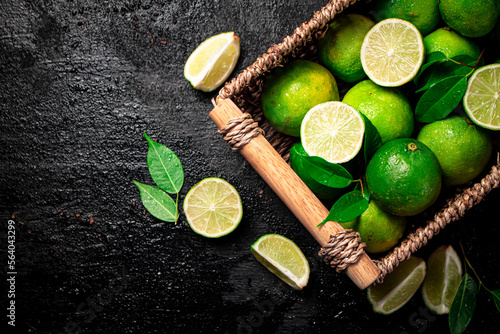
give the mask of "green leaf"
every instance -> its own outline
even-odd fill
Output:
[[[147,185],[141,183],[133,180],[134,184],[139,188],[141,197],[143,204],[150,214],[159,219],[163,221],[171,222],[175,222],[179,216],[178,214],[177,205],[171,197],[166,193],[160,189]]]
[[[492,294],[494,302],[499,312],[500,312],[500,289],[496,289],[498,290],[490,291],[491,295]]]
[[[382,144],[380,135],[378,131],[369,119],[364,115],[360,113],[364,120],[365,125],[364,146],[364,155],[365,165],[367,165],[373,155],[378,149]]]
[[[463,65],[466,64],[472,66],[476,64],[476,60],[468,55],[460,55],[455,57],[446,59],[446,60],[432,67],[427,73],[425,77],[420,79],[417,86],[424,84],[421,88],[416,91],[418,93],[428,89],[435,85],[437,83],[448,77],[462,75],[466,76],[472,72],[473,68]]]
[[[467,76],[459,75],[446,78],[429,88],[420,98],[415,109],[415,115],[418,122],[428,123],[442,119],[449,115],[458,105],[464,96],[467,86]]]
[[[426,62],[421,67],[419,71],[413,80],[416,86],[419,87],[428,80],[430,74],[434,68],[447,59],[446,55],[444,53],[437,51],[438,52],[433,52],[426,56]]]
[[[473,315],[475,308],[478,289],[475,281],[467,272],[463,277],[461,281],[456,294],[451,305],[449,313],[449,326],[451,334],[460,334],[466,329]]]
[[[369,201],[360,191],[354,190],[345,194],[336,201],[333,205],[326,219],[317,226],[320,226],[329,221],[335,221],[340,223],[352,221],[362,214],[367,209],[369,204]]]
[[[179,159],[175,153],[167,147],[156,142],[150,139],[148,135],[144,133],[146,139],[147,139],[149,147],[147,155],[147,162],[150,174],[154,182],[162,189],[169,193],[175,194],[179,193],[184,182],[184,173],[182,165]]]

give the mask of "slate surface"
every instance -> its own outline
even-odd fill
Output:
[[[3,291],[2,308],[7,315],[7,228],[9,220],[15,221],[15,298],[16,326],[8,331],[23,333],[319,333],[343,332],[360,333],[447,333],[447,317],[430,314],[418,293],[403,309],[390,316],[374,315],[363,291],[358,290],[348,278],[325,266],[316,254],[320,247],[243,158],[226,146],[208,116],[213,95],[193,90],[183,76],[183,65],[192,50],[204,39],[217,33],[234,30],[241,38],[242,52],[235,74],[250,64],[273,43],[278,43],[323,5],[325,1],[152,1],[0,1],[0,147]],[[233,234],[218,240],[208,240],[192,232],[182,216],[178,225],[158,221],[145,212],[132,179],[152,184],[146,165],[147,143],[142,135],[144,131],[176,152],[184,165],[186,179],[180,201],[192,185],[206,177],[223,177],[238,189],[244,202],[244,220]],[[464,218],[441,233],[417,254],[425,259],[436,246],[451,243],[459,252],[460,244],[488,288],[499,289],[498,206],[500,195],[498,189]],[[250,255],[250,245],[265,233],[280,233],[296,241],[309,259],[312,271],[309,286],[302,291],[294,291],[267,271]],[[468,333],[498,333],[500,316],[488,294],[483,289]]]

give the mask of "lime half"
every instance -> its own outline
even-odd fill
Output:
[[[291,240],[283,236],[276,234],[267,234],[258,239],[251,247],[251,251],[258,261],[274,274],[291,286],[296,289],[302,289],[307,285],[310,273],[310,268],[307,260],[300,248]]]
[[[357,155],[363,143],[364,134],[365,128],[363,119],[360,113],[352,107],[342,102],[332,101],[317,105],[308,111],[302,122],[300,135],[303,147],[307,154],[311,156],[318,156],[332,163],[343,163],[349,161]]]
[[[187,194],[184,200],[183,208],[187,221],[192,229],[197,233],[205,237],[214,238],[220,237],[228,234],[236,228],[242,219],[243,212],[242,201],[237,191],[231,184],[224,180],[219,178],[206,178],[201,181],[192,187]]]
[[[467,89],[463,101],[465,110],[473,122],[484,128],[492,130],[500,130],[500,64],[496,63],[491,65],[483,66],[475,71],[469,80]]]

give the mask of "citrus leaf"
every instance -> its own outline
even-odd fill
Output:
[[[325,220],[318,225],[319,227],[328,221],[335,221],[340,223],[352,221],[362,214],[367,209],[369,204],[369,201],[360,191],[354,190],[345,194],[336,201],[333,205],[328,215]]]
[[[494,302],[499,312],[500,312],[500,289],[496,289],[498,290],[490,291],[493,297]]]
[[[475,280],[467,273],[463,276],[450,308],[449,315],[449,326],[451,334],[460,334],[466,329],[473,315],[475,308],[478,289]]]
[[[163,221],[171,222],[175,222],[179,216],[176,204],[172,198],[166,193],[160,189],[147,185],[141,183],[133,180],[134,184],[139,188],[140,192],[141,199],[147,211],[155,217]]]
[[[428,89],[435,85],[435,84],[448,77],[462,75],[467,75],[472,72],[472,68],[464,65],[464,64],[472,66],[476,64],[476,60],[468,55],[460,55],[455,57],[447,59],[432,67],[432,69],[428,71],[425,77],[420,79],[419,86],[425,83],[421,88],[416,91],[418,93]]]
[[[467,77],[463,75],[459,75],[446,78],[435,84],[424,93],[419,100],[415,109],[415,115],[418,122],[428,123],[442,119],[447,116],[456,108],[464,96],[467,86]]]
[[[373,155],[378,149],[382,144],[380,135],[378,131],[369,119],[365,115],[361,114],[363,118],[365,125],[365,134],[363,146],[364,146],[364,157],[366,166]]]
[[[156,185],[167,192],[173,194],[177,194],[181,189],[184,182],[184,174],[182,165],[179,159],[175,153],[167,147],[150,139],[148,135],[145,132],[144,134],[149,146],[147,156],[147,162],[150,174]]]
[[[421,67],[418,73],[415,77],[413,81],[417,87],[421,86],[423,82],[427,82],[429,76],[432,69],[447,59],[446,55],[440,51],[436,51],[429,54],[426,58],[426,62]]]

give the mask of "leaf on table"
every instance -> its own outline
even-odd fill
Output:
[[[380,135],[378,131],[369,119],[364,115],[360,113],[364,120],[365,125],[364,146],[363,150],[364,156],[365,164],[366,166],[373,155],[378,149],[382,144]]]
[[[461,281],[456,294],[451,305],[449,313],[449,326],[451,334],[460,334],[466,329],[473,315],[476,304],[476,298],[478,290],[477,285],[473,278],[468,274],[466,272]]]
[[[143,204],[150,214],[159,219],[163,221],[172,222],[176,222],[179,216],[176,204],[172,198],[166,193],[162,190],[148,185],[143,184],[137,181],[133,180],[134,184],[139,188],[141,197]]]
[[[340,223],[352,221],[362,214],[367,209],[369,204],[369,200],[364,196],[362,192],[354,190],[345,194],[336,201],[333,205],[326,219],[317,226],[320,226],[329,221],[335,221]]]
[[[494,302],[499,312],[500,312],[500,289],[498,289],[496,290],[490,291],[493,297]]]

